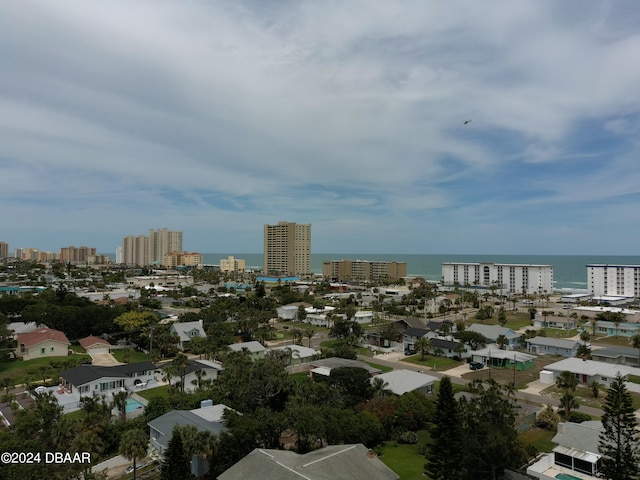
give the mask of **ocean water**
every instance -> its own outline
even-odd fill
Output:
[[[586,265],[590,264],[631,265],[640,265],[640,256],[596,256],[542,255],[484,255],[462,254],[369,254],[365,255],[353,254],[312,254],[312,272],[318,274],[322,274],[322,261],[348,259],[354,259],[376,261],[395,261],[407,263],[407,271],[409,275],[421,276],[431,281],[439,281],[442,275],[441,263],[450,262],[492,262],[499,263],[553,265],[554,269],[554,290],[567,290],[579,292],[587,289],[587,272]],[[247,268],[261,269],[263,264],[263,257],[262,253],[241,254],[209,253],[203,255],[203,263],[208,264],[219,264],[220,260],[232,255],[236,258],[245,260]]]

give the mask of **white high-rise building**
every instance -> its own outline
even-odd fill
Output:
[[[549,265],[515,264],[481,263],[466,263],[448,262],[442,264],[442,274],[444,285],[464,287],[483,287],[488,289],[494,286],[499,293],[547,294],[553,292],[553,266]]]
[[[171,231],[166,228],[149,231],[149,236],[128,236],[123,238],[122,249],[122,263],[129,265],[138,265],[143,266],[155,264],[162,265],[166,255],[170,252],[182,252],[182,240],[183,232],[179,231]]]
[[[264,255],[263,270],[265,274],[280,275],[289,275],[306,276],[311,274],[311,224],[298,224],[291,222],[280,221],[277,225],[264,224]]]
[[[116,248],[115,253],[115,262],[116,264],[120,264],[124,263],[124,259],[123,250],[122,246],[120,246]]]
[[[588,288],[588,292],[595,296],[613,296],[640,297],[640,265],[614,265],[592,264],[587,266]]]

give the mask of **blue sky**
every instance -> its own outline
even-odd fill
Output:
[[[68,245],[96,247],[100,252],[113,252],[123,236],[146,234],[150,228],[184,230],[184,249],[205,252],[261,252],[263,224],[284,220],[312,224],[314,253],[638,254],[640,186],[640,14],[637,1],[533,1],[286,1],[48,1],[0,2],[0,237],[11,246],[54,251]]]

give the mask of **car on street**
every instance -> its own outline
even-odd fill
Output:
[[[123,470],[123,474],[128,474],[133,472],[134,470],[134,469],[133,465],[132,465]],[[147,465],[143,463],[140,463],[136,465],[135,469],[138,470],[145,467]]]

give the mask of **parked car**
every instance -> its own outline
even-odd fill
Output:
[[[132,465],[123,470],[123,474],[128,474],[133,472],[134,470],[134,469],[133,465]],[[140,463],[136,465],[135,469],[137,470],[145,467],[147,465],[143,463]]]
[[[482,363],[478,362],[471,362],[469,365],[471,370],[478,370],[483,368],[484,366]]]

